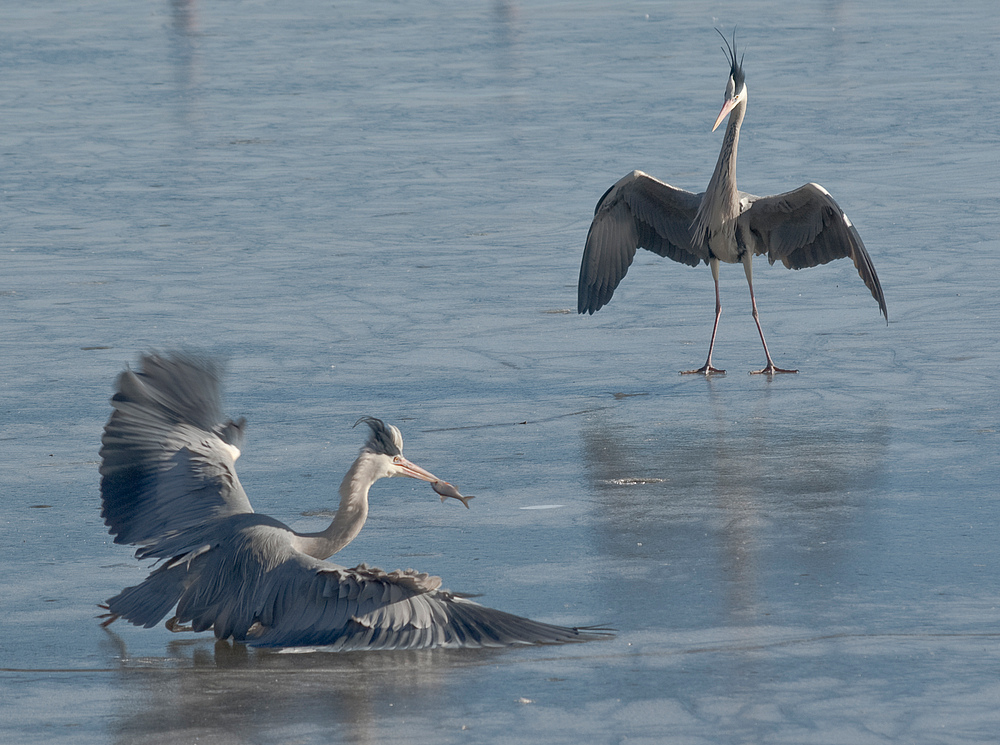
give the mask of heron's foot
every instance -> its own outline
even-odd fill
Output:
[[[96,617],[100,619],[107,619],[101,622],[102,628],[106,628],[112,623],[116,621],[120,616],[117,614],[110,612],[110,607],[105,604],[99,604],[98,608],[109,611]]]
[[[764,374],[769,375],[785,373],[797,373],[798,369],[784,369],[776,367],[770,360],[766,367],[757,371],[751,371],[749,374],[753,375],[758,374]]]
[[[167,630],[175,633],[188,632],[193,631],[193,627],[189,625],[185,625],[179,622],[178,618],[175,616],[167,620],[164,625]]]
[[[679,373],[683,375],[690,374],[703,374],[707,376],[715,374],[719,374],[723,375],[727,372],[723,369],[716,368],[707,363],[699,369],[693,370],[682,371]]]

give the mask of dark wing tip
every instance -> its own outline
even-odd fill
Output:
[[[610,299],[610,294],[605,292],[600,291],[596,286],[590,285],[580,282],[578,286],[578,314],[587,314],[592,315],[606,304]],[[608,297],[602,297],[607,293]]]
[[[870,256],[856,228],[844,212],[840,209],[840,216],[847,223],[852,244],[851,257],[853,262],[860,277],[878,304],[881,313],[885,318],[888,326],[888,317],[887,306],[881,284]]]

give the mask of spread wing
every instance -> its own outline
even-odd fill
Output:
[[[750,202],[738,219],[739,224],[752,233],[756,240],[756,254],[765,253],[772,264],[779,259],[787,268],[796,269],[816,266],[841,258],[851,258],[861,278],[879,305],[881,313],[887,318],[887,307],[880,283],[870,257],[854,225],[826,189],[816,183],[809,183],[793,191],[766,197],[745,196]]]
[[[491,609],[439,588],[441,579],[411,570],[387,572],[363,565],[350,569],[310,557],[291,548],[288,528],[264,516],[247,515],[214,522],[214,527],[195,531],[183,541],[188,550],[154,571],[142,584],[127,589],[107,602],[112,618],[122,617],[139,626],[152,627],[176,605],[175,620],[199,632],[213,628],[218,639],[230,638],[256,647],[323,646],[336,650],[420,649],[434,647],[486,647],[583,641],[609,636],[602,630],[569,628],[542,623]]]
[[[288,565],[281,591],[262,593],[263,607],[258,631],[251,627],[245,642],[255,646],[328,646],[338,650],[413,649],[436,647],[486,647],[583,641],[598,637],[592,632],[542,623],[486,607],[439,588],[441,579],[411,570],[386,572],[363,564],[353,569],[328,566],[303,566]]]
[[[660,255],[691,266],[708,260],[707,249],[693,241],[692,227],[702,195],[681,190],[659,181],[640,171],[633,171],[611,187],[599,201],[588,235],[582,261],[578,285],[578,312],[592,314],[609,302],[616,288],[625,275],[633,259],[637,248],[644,248]]]
[[[127,370],[118,377],[117,389],[111,401],[114,410],[104,430],[101,452],[102,516],[116,543],[139,545],[138,556],[164,556],[156,547],[165,539],[214,518],[253,511],[234,469],[245,420],[235,422],[224,419],[221,408],[220,382],[221,366],[213,361],[175,353],[163,356],[152,353],[141,358],[138,371]]]

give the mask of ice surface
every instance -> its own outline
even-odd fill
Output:
[[[995,124],[996,3],[623,3],[126,3],[11,5],[0,24],[0,248],[0,522],[0,640],[0,740],[15,742],[228,743],[940,743],[995,742],[1000,735],[1000,513],[997,488],[1000,369],[1000,145]],[[310,530],[322,525],[341,477],[362,442],[350,426],[360,415],[380,416],[403,429],[407,456],[478,497],[466,511],[403,479],[377,484],[366,529],[338,560],[424,570],[491,606],[555,623],[614,625],[614,642],[496,652],[284,655],[213,644],[211,637],[97,624],[98,604],[147,571],[107,535],[99,517],[97,450],[115,375],[142,350],[200,348],[229,358],[227,411],[250,420],[239,473],[256,509]],[[723,266],[723,316],[714,361],[730,373],[714,380],[676,375],[703,362],[712,325],[712,276],[641,251],[611,304],[592,317],[575,315],[577,267],[594,205],[607,187],[634,167],[694,192],[708,184],[722,135],[710,132],[728,72],[713,27],[739,30],[750,98],[739,154],[739,187],[763,195],[817,180],[834,195],[861,232],[884,285],[889,327],[848,261],[795,273],[759,262],[754,285],[774,361],[801,373],[769,379],[745,374],[763,363],[741,270]]]

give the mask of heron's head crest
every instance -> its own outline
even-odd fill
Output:
[[[737,62],[737,47],[735,39],[735,28],[733,29],[732,44],[717,27],[716,30],[723,39],[726,45],[722,49],[728,61],[731,65],[731,75],[734,85],[734,92],[738,93],[743,87],[745,83],[745,75],[742,67],[743,55],[740,56],[739,62]]]
[[[360,418],[355,422],[354,427],[363,422],[370,427],[371,433],[363,448],[377,454],[392,456],[401,455],[403,443],[401,433],[395,426],[387,424],[378,418],[366,416]]]

